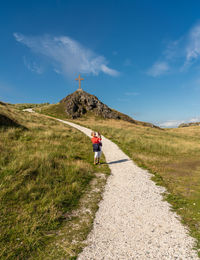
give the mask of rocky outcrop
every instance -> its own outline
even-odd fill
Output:
[[[85,114],[92,111],[95,115],[101,116],[104,118],[109,118],[120,119],[120,118],[117,112],[115,112],[106,105],[99,101],[99,99],[95,96],[88,93],[82,90],[77,90],[60,101],[60,103],[64,103],[65,105],[65,111],[67,115],[73,118],[76,118],[80,117]]]
[[[191,123],[183,123],[178,126],[179,128],[184,127],[196,126],[200,126],[200,122],[195,122]]]
[[[124,114],[110,108],[99,100],[96,96],[90,94],[82,90],[78,90],[73,93],[62,99],[60,102],[64,107],[65,112],[67,116],[73,118],[71,119],[75,119],[78,118],[87,114],[93,114],[97,116],[99,116],[106,119],[119,119],[133,123],[151,127],[157,127],[152,124],[143,122],[140,122]]]

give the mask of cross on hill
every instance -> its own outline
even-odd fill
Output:
[[[80,73],[79,76],[79,77],[74,80],[78,80],[79,82],[79,89],[77,90],[82,90],[81,87],[81,80],[85,80],[84,79],[80,77]]]

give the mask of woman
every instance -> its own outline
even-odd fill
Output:
[[[94,159],[94,163],[95,165],[100,163],[101,150],[100,146],[101,142],[101,138],[96,135],[96,132],[92,132],[91,135],[92,136],[91,140],[93,144]]]

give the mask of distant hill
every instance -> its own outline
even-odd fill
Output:
[[[200,126],[200,122],[195,122],[191,123],[183,123],[178,126],[179,128],[184,127],[196,126]]]
[[[114,119],[127,121],[134,124],[158,128],[158,127],[150,123],[142,122],[136,120],[125,114],[119,112],[109,107],[105,104],[100,101],[97,97],[86,92],[82,90],[78,90],[62,99],[58,104],[48,105],[36,110],[43,113],[64,118],[75,119],[82,117],[94,116],[94,117],[106,119]]]

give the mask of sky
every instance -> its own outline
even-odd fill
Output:
[[[83,90],[96,96],[107,105],[138,120],[150,122],[163,127],[175,127],[184,122],[191,122],[200,121],[200,0],[84,0],[17,0],[1,0],[0,5],[0,100],[11,103],[56,103],[78,88],[78,83],[75,79],[81,73]]]

